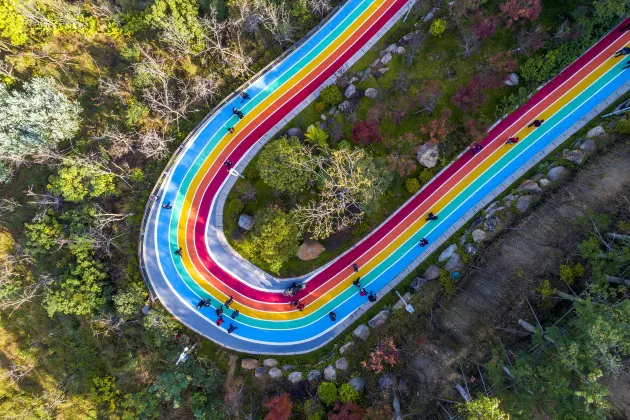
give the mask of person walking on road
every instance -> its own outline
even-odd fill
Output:
[[[242,97],[241,103],[242,103],[250,98],[249,94],[246,91],[242,91],[240,94],[241,99]]]
[[[227,331],[229,335],[230,334],[232,333],[239,327],[237,327],[230,323],[230,325]]]
[[[229,298],[224,304],[226,308],[229,308],[231,304],[232,304],[234,300],[232,296],[229,296]]]
[[[360,289],[361,288],[360,277],[358,278],[357,279],[353,281],[353,285]]]
[[[233,107],[232,111],[234,115],[238,116],[240,120],[244,118],[244,114],[239,110],[235,107]]]
[[[615,53],[614,58],[616,58],[630,54],[630,46],[627,46],[623,48]]]
[[[220,317],[221,317],[224,312],[223,307],[223,305],[220,306],[220,307],[216,309],[216,312],[215,310],[217,316]]]
[[[224,322],[224,320],[222,316],[219,316],[216,322],[216,325],[220,327]]]
[[[224,164],[228,170],[232,167],[233,164],[232,161],[228,160],[226,160]]]
[[[533,127],[532,126],[536,128],[540,127],[545,120],[543,119],[537,119],[532,122],[532,123],[527,126],[529,128]]]
[[[234,319],[241,313],[237,310],[234,310],[231,315],[231,318]]]
[[[422,238],[419,243],[420,248],[421,247],[424,247],[429,244],[428,240],[426,238]]]
[[[475,143],[474,143],[471,148],[470,150],[473,156],[474,156],[480,151],[484,148],[483,147],[481,144]]]
[[[336,313],[331,311],[329,314],[329,317],[332,322],[336,321]]]
[[[228,133],[233,134],[235,132],[235,128],[233,127],[228,127],[227,129]]]
[[[300,303],[298,302],[297,308],[299,311],[303,311],[305,307],[305,304],[304,303]]]
[[[508,138],[505,144],[507,145],[516,144],[520,140],[519,137],[511,137],[509,138]]]
[[[358,272],[359,271],[359,267],[357,263],[354,263],[352,267],[353,267],[354,272]]]
[[[206,305],[206,299],[204,299],[202,298],[198,303],[196,307],[196,309],[200,310],[202,308]]]
[[[370,291],[368,296],[368,300],[373,303],[374,302],[377,300],[376,297],[376,295],[371,291]]]
[[[183,250],[180,246],[175,252],[174,250],[174,254],[179,256],[182,257],[183,255]]]
[[[432,212],[430,212],[427,217],[426,220],[427,221],[434,221],[438,220],[438,216],[436,215]]]
[[[172,209],[172,207],[170,203],[170,201],[162,205],[162,208],[167,209]]]
[[[366,290],[364,289],[366,288],[361,288],[360,291],[360,296],[366,296],[368,294]]]

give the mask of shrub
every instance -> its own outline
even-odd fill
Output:
[[[541,295],[542,296],[542,300],[543,306],[550,306],[550,303],[548,298],[553,295],[556,291],[556,288],[553,288],[550,283],[549,280],[545,280],[537,286],[536,289]]]
[[[289,194],[297,194],[305,190],[312,176],[307,172],[297,167],[301,164],[306,164],[308,158],[303,154],[302,147],[298,139],[293,137],[289,139],[283,137],[264,146],[260,153],[256,162],[256,167],[263,181],[273,188],[281,192]]]
[[[630,119],[620,119],[615,123],[614,130],[616,132],[619,134],[626,135],[630,135]]]
[[[243,203],[240,199],[236,198],[227,202],[224,208],[224,217],[228,225],[229,230],[233,229],[238,218],[240,214],[244,207]]]
[[[405,187],[407,191],[411,194],[415,194],[420,188],[420,184],[418,180],[418,179],[411,177],[413,178],[408,178],[405,182]]]
[[[327,405],[331,405],[337,400],[338,396],[338,392],[337,387],[334,383],[330,382],[322,382],[318,387],[317,394],[323,403]]]
[[[433,174],[431,170],[427,168],[426,168],[420,173],[418,178],[421,184],[424,184],[428,182],[433,178]]]
[[[316,102],[314,106],[315,110],[317,113],[321,113],[325,110],[326,106],[327,105],[323,102],[320,101]]]
[[[321,102],[328,106],[332,106],[336,105],[342,101],[343,97],[339,87],[333,84],[326,87],[321,90],[319,98]]]
[[[456,293],[456,287],[451,275],[449,272],[443,270],[440,272],[439,283],[443,288],[446,295],[451,296]]]
[[[567,283],[567,284],[572,285],[577,278],[581,278],[584,274],[584,267],[578,263],[574,265],[566,264],[560,265],[559,270],[559,274],[561,279]]]
[[[4,184],[3,183],[7,184],[10,182],[13,177],[13,169],[7,165],[0,161],[0,184]]]
[[[356,402],[360,395],[349,383],[345,383],[340,386],[339,391],[339,397],[340,401],[344,403],[351,402]]]
[[[434,36],[439,37],[445,32],[446,28],[446,21],[443,19],[437,18],[439,19],[436,19],[431,23],[430,30],[429,29],[430,34]]]

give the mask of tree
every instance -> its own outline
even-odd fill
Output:
[[[162,36],[165,41],[175,47],[177,51],[186,54],[197,52],[202,48],[203,31],[198,19],[197,1],[192,0],[156,0],[147,11],[144,18],[147,25],[153,28],[162,30]]]
[[[17,0],[0,0],[0,37],[4,38],[11,44],[17,46],[23,45],[28,39],[28,33],[29,29],[25,17],[21,14],[16,6],[18,4]],[[3,43],[0,40],[0,45]]]
[[[475,34],[477,38],[481,41],[489,39],[494,36],[496,32],[497,24],[497,18],[493,15],[486,15],[482,12],[478,11],[472,20],[473,22],[471,25],[471,31]]]
[[[482,0],[462,0],[454,3],[450,10],[451,15],[453,16],[454,20],[459,27],[463,26],[464,21],[468,19],[472,15],[479,10],[482,4]]]
[[[354,125],[352,129],[353,139],[355,143],[360,143],[368,144],[380,142],[382,139],[379,126],[377,122],[372,120],[364,121],[358,120]]]
[[[389,137],[384,140],[384,144],[389,152],[388,156],[386,158],[388,165],[388,169],[396,173],[401,177],[407,176],[415,170],[417,166],[417,162],[415,156],[419,142],[419,138],[411,133],[406,133],[405,135],[397,138]]]
[[[298,228],[289,215],[276,208],[268,208],[257,212],[255,216],[256,221],[252,230],[245,238],[241,244],[241,249],[245,257],[253,261],[259,261],[269,266],[272,271],[279,272],[284,262],[295,255],[298,250]]]
[[[328,106],[334,106],[338,104],[343,101],[343,96],[341,91],[337,85],[332,84],[322,89],[319,96],[319,100],[324,103]]]
[[[331,405],[337,400],[338,396],[338,392],[337,387],[333,382],[329,382],[325,381],[325,382],[320,383],[317,389],[317,394],[321,401],[326,405]]]
[[[266,401],[264,405],[269,411],[264,420],[289,420],[292,410],[292,403],[288,393],[284,393],[274,397]]]
[[[379,340],[375,349],[371,352],[367,361],[362,361],[361,364],[364,368],[371,370],[377,374],[382,372],[387,364],[392,367],[399,362],[399,352],[395,345],[393,338],[392,336]]]
[[[428,142],[434,144],[438,144],[454,131],[454,127],[449,121],[452,114],[451,110],[447,108],[443,108],[440,115],[440,118],[434,119],[427,124],[420,127],[420,132],[428,136],[429,137]]]
[[[315,146],[319,147],[320,149],[324,149],[328,147],[327,139],[329,137],[327,133],[318,126],[310,125],[307,129],[305,136],[306,140]]]
[[[446,21],[440,18],[438,18],[433,21],[430,26],[429,33],[435,37],[439,37],[445,32],[446,28]]]
[[[78,104],[69,100],[56,89],[53,79],[36,77],[25,83],[23,89],[9,91],[4,84],[0,84],[0,159],[18,164],[22,162],[25,156],[54,148],[59,142],[71,139],[79,130],[81,109]]]
[[[510,416],[500,408],[500,400],[495,397],[482,396],[464,404],[459,404],[459,411],[464,415],[467,420],[509,420]]]
[[[518,48],[522,51],[528,56],[534,52],[538,51],[539,49],[543,48],[545,42],[548,37],[545,31],[538,25],[535,29],[530,30],[523,28],[517,33],[516,37],[520,47]]]
[[[114,184],[114,175],[103,173],[93,168],[86,166],[64,166],[55,175],[50,175],[48,189],[54,194],[61,195],[65,200],[72,201],[82,201],[88,198],[93,198],[108,195],[116,195],[117,191]]]
[[[333,407],[332,411],[328,413],[328,420],[363,420],[364,411],[362,408],[353,402],[348,402],[344,404],[338,401],[337,401]]]
[[[459,85],[458,90],[455,95],[451,98],[454,105],[460,109],[465,111],[476,110],[482,105],[486,98],[484,91],[483,93],[484,85],[481,75],[477,75],[471,79],[469,83],[465,86]]]
[[[349,383],[343,383],[339,388],[339,400],[343,403],[352,402],[356,402],[360,396],[359,392],[354,389]]]
[[[537,20],[540,14],[542,7],[540,0],[507,0],[506,2],[500,5],[500,9],[508,18],[506,25],[508,28],[517,23],[524,23],[528,21],[532,22]]]
[[[318,14],[323,19],[324,15],[332,9],[332,7],[329,0],[305,0],[309,8],[313,13]]]
[[[441,97],[441,87],[442,83],[438,80],[423,80],[420,86],[420,91],[418,95],[418,102],[421,107],[421,110],[429,112],[435,116],[435,109]]]
[[[468,138],[471,143],[479,142],[485,138],[487,134],[487,124],[483,120],[472,118],[466,118],[463,124]]]
[[[149,392],[155,395],[165,401],[173,403],[173,408],[180,408],[184,403],[182,392],[186,390],[190,384],[192,379],[190,376],[182,372],[165,372],[158,376],[156,382],[149,388]]]
[[[461,54],[467,58],[471,57],[473,53],[477,51],[479,47],[479,38],[475,32],[467,30],[462,30],[461,42],[460,45],[463,50]]]
[[[289,194],[297,194],[305,190],[312,179],[312,174],[308,171],[303,170],[309,163],[302,146],[297,138],[293,137],[288,139],[285,136],[268,144],[262,149],[256,162],[256,167],[259,171],[260,177],[264,182],[273,188],[281,192]]]

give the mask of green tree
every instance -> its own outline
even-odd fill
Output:
[[[459,406],[459,411],[464,415],[467,420],[509,420],[510,416],[500,408],[500,400],[495,397],[482,396]]]
[[[306,140],[310,143],[320,148],[320,149],[324,149],[328,147],[327,139],[329,137],[327,133],[319,127],[314,125],[310,125],[307,129],[305,136]]]
[[[342,93],[338,86],[333,84],[322,89],[319,97],[320,101],[328,106],[333,106],[339,104],[343,99]]]
[[[28,33],[29,29],[25,18],[16,7],[17,0],[0,0],[0,37],[7,39],[11,44],[16,46],[23,45],[28,39]]]
[[[434,36],[439,37],[445,32],[446,28],[446,21],[442,19],[438,18],[433,21],[430,26],[430,31],[429,29],[430,34]]]
[[[359,399],[360,395],[349,383],[343,383],[338,390],[339,396],[339,400],[343,403],[351,402],[355,402]]]
[[[267,266],[274,272],[278,272],[284,263],[290,258],[296,255],[299,246],[298,241],[298,229],[290,216],[286,213],[276,208],[267,208],[256,213],[255,218],[256,222],[253,229],[245,238],[241,244],[241,250],[245,257],[256,263],[261,263]]]
[[[182,407],[184,400],[182,393],[187,389],[191,382],[192,378],[184,373],[180,372],[166,372],[159,375],[155,383],[149,388],[149,392],[154,394],[164,401],[172,402],[175,409]]]
[[[294,194],[300,193],[306,189],[312,176],[306,171],[299,168],[299,165],[308,165],[308,159],[303,153],[302,147],[298,139],[294,137],[288,139],[285,137],[267,144],[261,151],[256,163],[256,167],[262,180],[270,186],[283,193]]]
[[[53,79],[36,77],[25,83],[22,90],[15,89],[10,91],[4,85],[0,83],[0,148],[5,159],[20,162],[25,156],[53,148],[61,141],[71,139],[79,130],[81,109],[78,104],[69,100],[57,90]]]
[[[113,301],[117,312],[122,318],[127,319],[131,318],[138,314],[140,310],[146,301],[147,293],[145,286],[140,282],[133,282],[113,296]]]
[[[25,234],[26,238],[26,243],[27,249],[35,254],[45,254],[61,246],[60,241],[64,236],[63,227],[54,216],[52,212],[48,212],[44,216],[41,222],[25,225],[26,230]]]
[[[177,44],[183,41],[191,47],[191,52],[199,52],[203,46],[203,29],[198,19],[198,10],[197,1],[193,0],[156,0],[150,8],[150,12],[145,15],[145,21],[148,26],[163,31],[165,40],[170,43]]]
[[[337,400],[338,396],[338,392],[337,387],[334,383],[330,382],[322,382],[317,389],[317,394],[320,399],[324,404],[329,405],[333,404]]]
[[[104,173],[96,169],[85,166],[79,166],[71,165],[62,167],[56,175],[52,175],[49,179],[49,190],[54,194],[61,195],[65,200],[72,201],[81,201],[85,199],[118,194],[114,184],[114,174]]]

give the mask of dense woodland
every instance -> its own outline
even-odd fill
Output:
[[[149,297],[141,278],[137,256],[138,235],[146,201],[169,157],[200,120],[217,104],[317,25],[338,3],[330,0],[179,0],[121,1],[0,0],[0,415],[4,418],[113,418],[391,419],[391,403],[387,396],[361,393],[342,383],[324,382],[313,388],[258,383],[249,375],[235,383],[234,356],[187,330],[156,302],[144,313],[140,312]],[[272,273],[294,274],[314,268],[295,260],[296,249],[304,238],[336,239],[337,244],[312,263],[320,266],[371,230],[470,143],[479,140],[488,126],[521,103],[539,86],[569,64],[630,12],[626,0],[561,1],[519,0],[465,0],[438,4],[432,20],[422,21],[435,4],[418,0],[406,22],[398,23],[351,71],[364,70],[386,46],[413,32],[404,53],[393,58],[388,74],[357,83],[358,89],[376,88],[381,100],[358,99],[322,127],[320,115],[341,104],[349,79],[328,88],[290,124],[305,131],[306,139],[280,138],[268,144],[245,171],[246,179],[238,182],[231,193],[225,223],[232,245],[245,256]],[[577,284],[573,316],[554,329],[534,328],[535,350],[521,352],[506,376],[499,356],[488,361],[484,368],[493,392],[480,391],[470,403],[456,406],[465,418],[532,418],[532,413],[551,418],[602,418],[607,414],[606,389],[599,378],[626,373],[629,344],[627,278],[630,242],[606,240],[599,232],[615,231],[630,235],[630,213],[621,205],[600,216],[584,233],[579,255],[561,270],[564,282]],[[406,370],[399,335],[374,341],[356,353],[357,366],[372,381],[384,371]],[[421,169],[415,159],[416,150],[423,144],[439,145],[439,165]],[[243,211],[256,216],[256,227],[246,234],[236,229],[237,216]],[[184,364],[174,365],[184,345],[198,344],[197,350]],[[514,71],[521,77],[518,86],[506,87],[503,78]],[[616,123],[620,135],[630,134],[626,119]],[[555,292],[550,284],[539,293],[549,297]],[[320,354],[290,362],[308,364]]]

